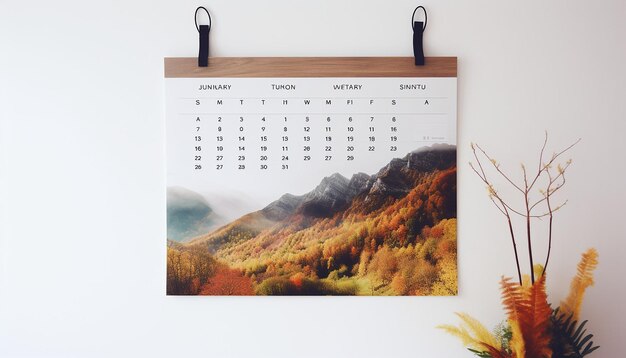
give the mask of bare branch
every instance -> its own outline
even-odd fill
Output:
[[[478,144],[475,144],[475,147],[479,149],[487,159],[491,162],[493,166],[496,170],[499,173],[512,185],[518,190],[523,193],[524,191],[507,176],[499,167],[495,159],[491,158]]]
[[[547,130],[543,133],[545,133],[544,141],[540,152],[539,161],[539,166],[538,171],[540,171],[542,170],[543,160],[543,156],[545,149],[547,145],[548,139],[548,134]]]
[[[565,172],[571,163],[569,160],[565,167],[562,167],[557,176],[553,177],[552,176],[549,170],[545,170],[549,177],[549,181],[547,186],[547,190],[544,194],[544,197],[536,202],[531,206],[531,210],[538,205],[543,202],[547,200],[547,196],[552,195],[558,191],[564,186],[566,181],[565,178]],[[552,185],[560,178],[562,179],[561,183],[552,188]]]
[[[577,140],[569,146],[561,151],[562,152],[559,152],[555,155],[553,157],[554,160],[563,154],[568,151],[576,145],[583,139],[581,138],[580,138]]]
[[[549,211],[542,214],[534,215],[531,216],[531,218],[534,218],[539,219],[550,215]],[[563,207],[568,203],[568,200],[566,200],[566,201],[556,207],[555,206],[552,210],[553,213],[559,210]]]
[[[549,179],[549,183],[547,187],[546,199],[546,203],[548,208],[549,214],[549,218],[548,241],[548,249],[545,262],[543,267],[542,276],[546,272],[548,265],[550,257],[552,245],[553,221],[553,211],[551,205],[550,199],[551,195],[551,186],[553,182],[552,175],[548,169],[547,174]],[[559,169],[559,175],[563,175],[564,171]],[[565,180],[563,179],[563,185]]]
[[[487,182],[486,178],[481,175],[482,174],[478,172],[474,166],[473,163],[470,162],[469,164],[471,168],[483,182]]]
[[[500,208],[500,206],[495,202],[497,201],[495,201],[493,196],[490,196],[490,199],[493,203],[503,215],[508,216],[508,215],[505,211],[504,209]]]
[[[569,146],[560,152],[556,153],[553,154],[549,162],[544,165],[542,169],[538,172],[535,178],[532,183],[531,182],[530,188],[532,188],[541,175],[541,173],[550,168],[550,167],[554,162],[554,161],[581,141],[581,138],[577,140]]]
[[[509,210],[518,215],[524,217],[527,215],[523,213],[522,214],[521,210],[517,210],[513,208],[509,205],[505,203],[506,206]]]
[[[498,194],[494,187],[488,180],[481,162],[476,152],[474,143],[472,143],[471,147],[478,166],[481,172],[479,172],[470,161],[470,166],[477,175],[486,184],[489,191],[489,196],[491,201],[506,218],[514,251],[515,259],[519,282],[522,286],[522,275],[519,260],[514,231],[510,215],[507,208],[508,206]],[[501,207],[496,203],[496,199],[500,203]],[[483,150],[483,152],[488,159],[489,158]],[[495,165],[494,161],[491,162]]]
[[[555,164],[562,155],[580,142],[580,138],[562,150],[554,153],[544,163],[544,158],[549,137],[546,131],[539,155],[539,160],[536,173],[530,173],[527,168],[522,162],[523,185],[516,184],[507,173],[503,171],[497,161],[493,158],[479,145],[472,143],[472,150],[476,163],[470,162],[470,167],[487,187],[491,201],[501,213],[506,217],[514,250],[518,275],[521,283],[521,272],[515,234],[510,215],[515,214],[525,218],[527,246],[529,257],[531,282],[535,282],[533,263],[532,219],[541,220],[545,217],[549,217],[548,232],[548,250],[544,266],[544,273],[548,265],[550,258],[552,243],[554,214],[567,204],[567,199],[559,205],[553,205],[553,196],[561,190],[566,183],[566,173],[571,163],[571,159],[555,168]],[[517,210],[503,199],[490,181],[481,159],[490,161],[496,172],[523,195],[525,210]],[[538,191],[543,195],[539,199],[531,201],[531,194],[533,189],[539,182],[544,183],[543,176],[547,176],[547,183]],[[547,211],[539,214],[534,213],[540,205],[546,203]]]
[[[505,210],[507,209],[520,216],[525,216],[520,211],[513,208],[504,201],[499,195],[495,188],[488,180],[479,158],[478,157],[474,149],[474,145],[472,146],[473,152],[480,170],[480,173],[471,162],[469,164],[472,169],[483,182],[488,186],[490,195],[496,197],[503,207],[498,207],[502,212],[504,207]]]

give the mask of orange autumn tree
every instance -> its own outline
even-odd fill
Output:
[[[516,282],[503,277],[501,283],[503,305],[507,316],[506,322],[497,334],[491,333],[480,322],[466,314],[457,314],[462,322],[460,326],[443,325],[439,327],[461,339],[464,345],[477,356],[499,358],[534,358],[553,357],[557,358],[584,357],[600,347],[593,345],[592,336],[585,331],[586,321],[578,324],[583,297],[586,289],[593,284],[593,272],[598,262],[596,249],[591,249],[584,253],[578,267],[578,271],[572,282],[569,295],[555,311],[550,306],[546,292],[546,274],[551,252],[553,235],[554,213],[563,207],[566,202],[555,205],[552,198],[565,184],[565,174],[572,161],[568,160],[563,164],[557,163],[561,156],[578,143],[580,139],[568,147],[544,160],[544,154],[548,139],[546,132],[536,172],[532,173],[522,164],[522,183],[516,183],[501,167],[499,163],[477,144],[471,144],[476,163],[469,163],[472,169],[487,187],[490,199],[506,220],[513,249],[518,278]],[[548,241],[547,254],[543,265],[535,264],[533,254],[533,236],[534,220],[548,217],[547,237]],[[524,235],[529,261],[529,274],[524,275],[520,264],[514,220],[515,215],[521,217],[524,223]],[[522,206],[516,207],[503,197],[497,189],[487,171],[489,167],[507,183],[522,197]],[[532,198],[535,190],[542,195],[538,198]],[[489,162],[489,166],[482,164],[485,159]]]
[[[207,283],[203,285],[199,295],[254,295],[254,292],[251,279],[243,275],[237,270],[229,268],[225,266],[220,268],[214,276],[208,279]]]

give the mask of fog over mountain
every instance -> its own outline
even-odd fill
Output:
[[[223,220],[215,213],[206,200],[199,194],[193,191],[180,187],[169,187],[167,190],[167,239],[180,242],[187,241],[194,237],[207,233],[214,229],[218,224],[223,224]]]

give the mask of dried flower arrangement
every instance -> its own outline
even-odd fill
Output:
[[[546,276],[552,246],[554,214],[567,203],[554,204],[553,195],[563,188],[566,182],[566,173],[572,162],[568,159],[562,164],[558,163],[564,154],[577,144],[579,140],[548,158],[544,159],[548,138],[547,132],[539,156],[539,162],[536,172],[530,173],[526,166],[522,164],[523,183],[516,183],[511,176],[503,171],[499,163],[477,144],[471,145],[475,161],[470,167],[487,187],[490,199],[506,219],[513,248],[517,272],[517,281],[503,277],[501,281],[502,301],[508,318],[492,333],[477,320],[464,313],[457,314],[461,320],[460,326],[443,325],[439,327],[460,339],[475,356],[501,358],[585,357],[600,347],[595,346],[585,328],[587,321],[579,322],[580,311],[586,289],[593,284],[593,272],[598,263],[598,252],[592,248],[583,254],[576,274],[572,281],[569,296],[555,309],[549,304],[546,292]],[[548,241],[547,253],[543,265],[534,263],[532,244],[533,238],[531,229],[535,220],[548,217],[547,233]],[[517,208],[504,199],[497,190],[487,174],[488,167],[523,197],[523,209]],[[529,262],[529,274],[524,275],[520,265],[513,216],[521,217],[525,225],[525,233]],[[533,200],[533,194],[541,185],[540,197]],[[491,163],[489,167],[484,164],[485,160]]]

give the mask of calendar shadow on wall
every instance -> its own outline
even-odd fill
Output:
[[[233,220],[227,220],[221,214],[225,209],[211,205],[212,199],[182,187],[168,187],[167,295],[457,295],[456,210],[456,147],[445,143],[415,149],[402,158],[394,158],[375,174],[355,173],[349,178],[337,173],[320,178],[319,185],[303,195],[286,193],[259,210],[253,211]]]

